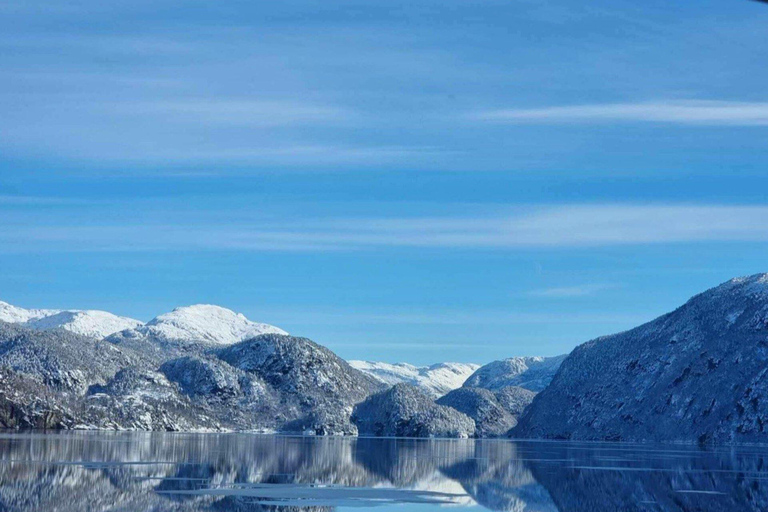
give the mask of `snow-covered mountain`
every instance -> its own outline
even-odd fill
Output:
[[[121,317],[105,311],[93,310],[77,311],[72,310],[60,312],[29,321],[25,325],[40,330],[48,330],[56,328],[61,328],[75,333],[94,338],[101,339],[115,332],[137,327],[143,325],[140,321],[126,317]]]
[[[25,309],[0,301],[0,321],[22,324],[28,327],[38,330],[49,330],[59,328],[82,335],[100,339],[116,332],[141,326],[143,323],[135,319],[118,316],[108,312],[96,310],[58,310],[36,309]]]
[[[387,390],[372,395],[355,407],[351,419],[361,434],[380,436],[415,437],[454,437],[465,438],[475,436],[475,421],[468,416],[451,407],[439,405],[433,401],[431,396],[422,389],[406,383],[399,383]]]
[[[288,334],[283,330],[268,324],[249,321],[244,315],[219,306],[204,304],[200,304],[177,308],[170,312],[158,316],[146,324],[136,319],[119,316],[105,311],[93,310],[27,309],[19,307],[0,301],[0,321],[19,324],[38,330],[49,330],[59,328],[89,337],[101,339],[113,334],[126,331],[125,336],[136,338],[150,338],[161,341],[195,341],[219,345],[228,345],[263,334]]]
[[[768,274],[759,274],[729,281],[694,297],[678,309],[632,330],[592,340],[578,347],[565,359],[551,384],[536,397],[521,417],[515,436],[567,439],[652,440],[698,442],[738,442],[761,443],[768,441]]]
[[[566,355],[552,357],[514,357],[492,362],[480,368],[463,382],[463,387],[477,387],[496,391],[509,386],[518,386],[538,393],[547,386],[557,372]]]
[[[196,343],[188,345],[180,358],[177,344],[156,344],[157,352],[149,355],[143,349],[109,342],[112,337],[100,340],[59,329],[35,330],[25,325],[0,322],[0,428],[75,428],[82,427],[151,430],[178,430],[219,429],[252,430],[273,429],[320,434],[357,434],[357,427],[349,422],[352,408],[371,394],[382,390],[385,386],[366,374],[354,369],[331,351],[306,339],[276,334],[265,334],[226,346]]]
[[[419,387],[434,397],[439,397],[454,389],[461,387],[465,380],[477,370],[480,366],[476,364],[448,362],[419,367],[405,363],[398,363],[394,364],[379,362],[353,360],[348,363],[353,367],[373,377],[379,381],[390,386],[400,383],[406,383]]]
[[[229,345],[263,334],[289,334],[283,330],[268,324],[252,322],[243,315],[219,306],[204,304],[198,304],[189,306],[176,308],[172,311],[158,316],[146,324],[135,329],[139,334],[163,341],[175,340],[188,341],[196,341],[220,345]]]
[[[27,309],[15,306],[0,300],[0,321],[11,323],[22,323],[59,313],[61,310],[35,309]]]

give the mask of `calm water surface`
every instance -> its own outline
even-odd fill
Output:
[[[325,512],[375,506],[403,512],[423,512],[445,507],[521,512],[620,511],[768,511],[768,449],[740,448],[701,450],[696,448],[649,445],[542,442],[516,442],[504,440],[442,440],[322,438],[236,434],[80,433],[0,433],[0,511],[230,511]]]

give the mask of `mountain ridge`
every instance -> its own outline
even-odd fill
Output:
[[[172,311],[158,315],[147,323],[128,317],[119,316],[109,312],[100,310],[56,309],[25,309],[0,300],[0,321],[23,325],[38,330],[61,329],[98,339],[126,331],[126,337],[138,337],[143,336],[164,341],[174,340],[193,341],[218,345],[228,345],[262,334],[288,334],[285,330],[268,324],[251,321],[242,314],[223,307],[209,304],[198,304],[176,307]]]
[[[462,386],[465,380],[481,366],[473,363],[443,362],[425,366],[417,366],[406,363],[390,363],[355,360],[348,360],[351,366],[370,375],[381,382],[390,386],[400,383],[407,383],[423,389],[436,398]]]
[[[732,279],[696,295],[675,310],[628,331],[597,338],[578,346],[563,362],[552,383],[537,396],[523,414],[515,432],[515,436],[564,439],[708,442],[768,442],[768,289],[768,273]]]

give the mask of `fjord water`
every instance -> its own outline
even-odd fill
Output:
[[[321,512],[375,506],[406,512],[423,512],[444,507],[523,512],[618,511],[755,511],[768,509],[768,449],[737,447],[702,450],[696,447],[609,443],[589,443],[492,440],[452,440],[305,437],[235,434],[121,433],[88,432],[0,433],[0,511],[228,511]]]

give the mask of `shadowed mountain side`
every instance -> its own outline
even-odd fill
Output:
[[[635,329],[590,341],[576,348],[563,363],[551,384],[537,396],[523,414],[514,435],[521,437],[539,437],[563,439],[648,440],[699,442],[768,442],[768,280],[768,274],[759,275],[734,279],[694,297],[678,309]]]

